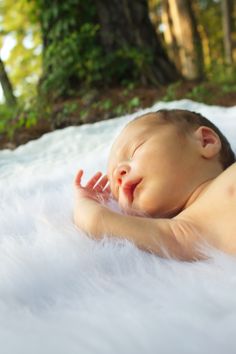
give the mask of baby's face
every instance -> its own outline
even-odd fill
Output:
[[[194,165],[196,153],[191,144],[191,140],[180,134],[175,126],[171,124],[157,124],[157,117],[149,114],[127,125],[115,141],[111,149],[108,166],[108,176],[113,196],[124,210],[134,210],[155,217],[169,217],[177,214],[186,202],[187,186],[188,188],[189,169],[194,169]]]

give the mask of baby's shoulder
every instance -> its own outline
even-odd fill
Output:
[[[228,178],[235,178],[236,174],[236,162],[231,165],[218,176],[218,178],[223,178],[221,177]]]
[[[215,246],[230,253],[236,253],[236,237],[235,233],[236,225],[236,163],[225,170],[216,178],[212,182],[206,190],[198,199],[181,213],[179,215],[180,218],[188,222],[195,227],[195,229]]]
[[[189,211],[186,211],[190,218],[198,228],[211,242],[211,244],[229,253],[236,253],[236,234],[235,236],[236,222],[236,162],[219,175],[210,185],[205,194],[197,201],[195,205],[190,206]]]
[[[219,202],[219,206],[222,202],[222,199],[226,201],[232,199],[232,196],[236,201],[236,163],[234,163],[225,170],[212,181],[206,191],[207,192],[203,194],[203,198],[200,198],[200,202],[201,201],[205,203],[206,201],[205,199],[212,202],[217,201]]]
[[[217,188],[220,192],[221,189],[228,195],[236,194],[236,163],[234,163],[221,173],[215,180],[212,186],[213,187]]]
[[[225,170],[213,180],[202,194],[188,207],[182,211],[181,215],[199,216],[205,220],[206,214],[209,218],[212,214],[215,217],[218,213],[222,214],[222,210],[235,209],[234,212],[236,212],[236,163],[235,163],[229,167]]]

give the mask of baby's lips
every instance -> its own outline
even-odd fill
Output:
[[[134,192],[136,188],[142,180],[142,178],[140,178],[138,179],[133,181],[129,181],[125,183],[124,187],[122,189],[124,193],[131,203],[133,200],[133,198]]]

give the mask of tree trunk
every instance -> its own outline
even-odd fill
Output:
[[[175,64],[178,70],[181,72],[181,65],[178,46],[175,35],[173,27],[173,23],[171,18],[169,5],[168,0],[163,0],[162,3],[162,10],[161,14],[162,22],[164,26],[164,31],[163,33],[165,42],[167,47],[167,51],[170,58]]]
[[[8,106],[15,107],[17,103],[16,97],[14,95],[12,86],[6,71],[5,68],[3,61],[2,61],[0,57],[0,81],[5,99],[5,100]]]
[[[157,85],[163,85],[175,81],[179,76],[174,65],[169,59],[155,30],[149,18],[147,0],[141,0],[137,1],[131,0],[93,0],[96,6],[98,18],[100,25],[100,40],[105,53],[111,53],[121,49],[135,49],[142,53],[146,53],[150,60],[146,60],[140,68],[140,76],[144,84],[151,83]]]
[[[190,79],[200,79],[203,75],[203,56],[202,51],[201,40],[197,28],[196,22],[193,11],[191,6],[191,2],[187,0],[169,0],[170,11],[172,19],[179,50],[180,59],[182,68],[182,73],[185,78]]]
[[[149,17],[147,0],[77,0],[63,1],[53,0],[49,2],[45,0],[39,0],[39,13],[43,42],[43,73],[39,87],[40,92],[51,100],[71,95],[81,89],[88,89],[96,86],[100,88],[119,85],[125,81],[138,83],[158,85],[165,85],[176,80],[180,77],[175,66],[169,59],[159,37],[158,37]]]
[[[221,0],[222,12],[222,20],[223,26],[224,40],[225,60],[227,64],[232,64],[233,60],[232,55],[232,46],[231,29],[231,25],[232,21],[231,20],[230,9],[230,5],[229,0]]]

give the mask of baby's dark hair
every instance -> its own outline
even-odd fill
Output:
[[[176,109],[169,110],[165,109],[161,109],[153,114],[157,114],[159,119],[164,123],[170,123],[175,125],[180,128],[181,131],[186,133],[191,131],[195,128],[202,126],[210,127],[219,137],[222,145],[221,150],[219,154],[219,160],[224,170],[231,165],[236,161],[235,155],[231,147],[229,142],[219,129],[210,121],[199,113],[194,112],[186,110]]]

